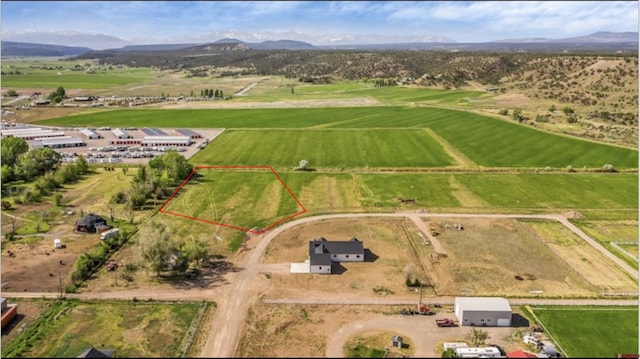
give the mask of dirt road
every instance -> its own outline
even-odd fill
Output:
[[[421,230],[428,234],[422,218],[521,218],[555,220],[564,225],[617,264],[634,278],[638,279],[638,272],[616,257],[570,222],[562,215],[542,214],[538,215],[506,214],[464,214],[448,213],[444,214],[424,213],[358,213],[356,214],[335,214],[307,217],[288,222],[268,232],[251,238],[258,243],[254,249],[240,256],[236,267],[245,269],[238,272],[228,274],[226,278],[229,284],[210,289],[193,289],[185,290],[177,289],[151,290],[143,289],[104,293],[86,293],[65,295],[70,298],[95,299],[145,299],[149,298],[159,300],[207,300],[216,302],[217,308],[208,328],[208,337],[200,354],[201,357],[234,357],[243,329],[248,309],[266,287],[267,281],[259,274],[264,267],[260,262],[269,243],[280,234],[292,228],[309,222],[333,219],[377,217],[402,217],[411,219]],[[639,300],[590,300],[586,301],[561,299],[519,299],[510,301],[513,305],[534,304],[579,305],[637,305]],[[333,336],[327,352],[328,357],[341,356],[341,341]],[[56,297],[57,293],[3,293],[3,297]],[[344,338],[349,332],[368,326],[362,323],[340,328],[344,335],[338,337]],[[424,298],[425,303],[453,302],[453,298]],[[384,299],[368,299],[358,298],[358,302],[387,304]],[[390,323],[373,321],[370,326],[390,329]],[[424,347],[419,349],[419,354],[427,356],[432,353],[432,348]],[[290,303],[307,303],[309,299],[288,299]],[[410,325],[405,328],[400,324],[397,330],[410,332]],[[337,297],[324,302],[327,304],[340,302]],[[316,304],[323,304],[317,300]]]

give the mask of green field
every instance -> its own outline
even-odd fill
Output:
[[[167,204],[163,209],[164,211],[247,230],[256,227],[266,228],[279,221],[303,211],[296,201],[273,173],[269,170],[259,171],[233,172],[223,170],[203,168],[198,170],[190,180]]]
[[[95,301],[90,302],[70,301],[52,302],[51,307],[25,329],[24,333],[9,344],[2,347],[2,357],[22,357],[75,358],[90,347],[115,349],[115,357],[182,357],[182,345],[192,324],[197,318],[203,304],[186,302],[157,304],[151,303]]]
[[[393,211],[400,209],[477,210],[486,211],[497,210],[509,212],[527,213],[556,208],[561,210],[599,208],[605,204],[610,208],[630,209],[637,208],[637,196],[624,196],[637,190],[638,177],[634,175],[606,175],[588,174],[572,175],[550,174],[498,174],[476,173],[472,174],[448,173],[328,173],[287,171],[278,174],[309,214],[342,212]],[[270,172],[234,172],[230,170],[199,169],[198,174],[202,176],[189,182],[168,205],[164,210],[212,221],[247,228],[267,225],[299,211],[296,203]],[[400,198],[417,200],[415,204],[400,204]],[[566,186],[566,177],[576,177],[571,186]],[[616,188],[622,195],[613,197],[611,188]],[[578,195],[589,192],[589,196]]]
[[[66,90],[77,89],[104,89],[153,79],[156,75],[151,68],[121,68],[98,64],[90,60],[69,60],[63,61],[49,58],[18,59],[3,59],[2,68],[2,88],[13,88],[17,89],[24,88],[46,88],[55,89],[62,85]],[[80,70],[75,69],[74,66],[81,66]],[[91,73],[87,72],[91,67]]]
[[[487,202],[491,207],[514,208],[584,208],[597,209],[638,208],[638,176],[634,174],[541,174],[462,174],[456,175],[456,179]]]
[[[638,352],[638,307],[533,307],[533,311],[551,335],[569,357],[596,358],[608,358],[613,357],[617,354],[632,354]]]
[[[446,154],[441,145],[423,130],[269,130],[255,131],[227,130],[203,150],[197,153],[190,161],[197,165],[266,165],[276,167],[292,168],[296,166],[300,160],[306,159],[312,168],[397,167],[441,167],[451,165],[453,160]]]
[[[576,168],[601,168],[606,164],[611,164],[617,169],[638,168],[638,151],[581,140],[547,133],[522,125],[463,111],[438,108],[388,107],[361,107],[355,108],[260,109],[173,110],[152,110],[146,109],[105,111],[58,118],[38,122],[44,125],[77,126],[175,127],[176,121],[180,121],[180,127],[241,129],[245,128],[314,129],[323,128],[396,129],[429,128],[480,166],[491,167],[510,167],[565,168],[569,166]],[[448,161],[442,158],[433,163]],[[393,144],[387,145],[395,152]],[[212,153],[211,157],[221,156]]]

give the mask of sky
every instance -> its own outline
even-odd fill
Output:
[[[16,34],[41,31],[52,32],[73,32],[109,35],[134,43],[171,43],[209,40],[214,41],[228,34],[244,41],[289,39],[309,42],[313,44],[383,42],[390,39],[399,41],[450,40],[457,42],[482,42],[509,39],[532,38],[563,38],[587,35],[599,31],[638,32],[638,1],[13,1],[2,0],[0,4],[2,37],[7,40]]]

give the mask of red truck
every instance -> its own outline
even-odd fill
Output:
[[[436,319],[435,321],[438,327],[457,327],[458,325],[455,320],[447,318],[443,318],[445,319]]]

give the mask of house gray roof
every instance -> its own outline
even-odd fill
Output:
[[[359,254],[364,255],[364,250],[363,243],[354,237],[347,241],[328,241],[323,237],[318,238],[320,239],[315,239],[309,243],[309,255],[316,254],[324,253],[337,254]]]
[[[331,255],[330,253],[320,253],[322,254],[318,254],[310,255],[310,265],[325,265],[329,266],[332,264]]]
[[[105,219],[97,215],[90,213],[76,221],[76,225],[87,226],[94,226],[97,224],[102,223],[106,223]]]
[[[309,249],[310,265],[331,265],[331,255],[362,255],[364,258],[364,250],[363,243],[356,238],[355,237],[347,241],[327,241],[323,236],[318,239],[315,239],[309,242]]]

